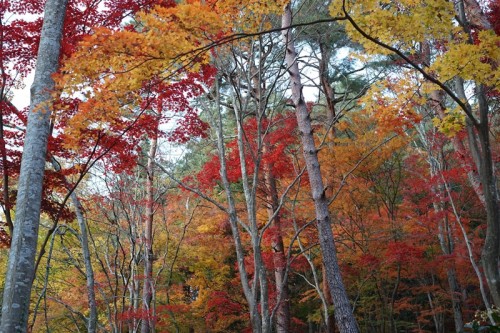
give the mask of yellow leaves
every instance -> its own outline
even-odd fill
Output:
[[[212,5],[215,11],[219,13],[221,20],[228,28],[239,32],[244,31],[248,33],[258,31],[268,27],[269,15],[278,15],[282,13],[283,7],[289,1],[283,0],[276,0],[272,1],[268,0],[250,0],[246,1],[242,0],[212,0]]]
[[[220,15],[208,6],[198,2],[192,2],[188,4],[181,4],[174,7],[167,8],[163,7],[155,7],[155,9],[147,13],[139,13],[138,20],[145,25],[145,29],[166,34],[170,37],[177,35],[180,37],[186,37],[194,42],[194,37],[208,37],[204,34],[214,34],[225,28],[220,19]],[[178,41],[183,38],[178,38]]]
[[[449,137],[453,137],[464,128],[465,124],[466,115],[461,109],[457,107],[457,108],[445,110],[445,117],[442,119],[437,118],[433,118],[433,123],[438,129],[441,132]]]
[[[500,36],[495,35],[493,31],[480,31],[478,35],[478,44],[473,44],[461,43],[456,41],[448,45],[448,51],[437,59],[431,68],[439,77],[442,81],[446,81],[456,76],[459,76],[466,80],[473,80],[480,83],[495,87],[496,89],[500,88],[500,69],[498,66],[500,59]]]
[[[448,38],[454,17],[453,3],[445,0],[406,0],[382,2],[367,0],[357,0],[349,3],[346,9],[349,15],[352,16],[358,26],[369,35],[385,43],[398,48],[403,51],[411,52],[414,48],[414,41],[422,41],[430,39],[439,39]],[[346,29],[352,38],[363,45],[369,53],[385,54],[389,53],[360,35],[351,25],[347,24]],[[331,16],[343,16],[340,1],[333,1],[330,10]]]

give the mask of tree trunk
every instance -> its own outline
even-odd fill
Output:
[[[456,276],[456,272],[454,268],[447,268],[447,274],[448,282],[450,289],[452,304],[455,327],[455,331],[458,333],[462,333],[464,328],[464,323],[462,313],[462,304],[458,282]]]
[[[66,178],[61,172],[61,167],[58,161],[52,156],[51,159],[51,163],[55,171],[59,172],[64,182],[64,185],[68,191],[71,191],[70,197],[75,209],[75,213],[81,234],[80,237],[80,243],[82,247],[82,251],[84,260],[89,311],[89,316],[87,326],[88,333],[94,333],[97,329],[97,319],[98,319],[96,298],[94,289],[95,285],[94,273],[90,256],[90,250],[89,246],[87,226],[83,212],[83,208],[79,199],[76,193],[76,189],[72,186]]]
[[[325,332],[328,333],[334,333],[335,329],[335,322],[334,317],[330,315],[329,309],[332,305],[333,303],[331,294],[329,289],[327,276],[326,275],[326,271],[323,263],[322,268],[322,289],[325,301],[327,304],[326,310],[324,312],[324,318]]]
[[[227,213],[228,215],[237,258],[237,265],[240,276],[240,280],[245,298],[247,302],[253,332],[258,333],[262,332],[261,316],[259,312],[259,308],[254,288],[257,288],[256,283],[250,283],[248,274],[245,265],[245,253],[242,242],[238,222],[238,218],[235,201],[227,175],[227,167],[226,162],[222,115],[221,110],[218,81],[216,79],[216,90],[217,96],[216,100],[217,104],[213,121],[216,129],[218,155],[220,160],[220,174],[228,205]]]
[[[273,261],[277,302],[276,319],[276,333],[285,333],[289,332],[290,324],[290,304],[288,286],[285,282],[285,275],[287,262],[283,242],[281,226],[281,218],[280,213],[276,213],[273,219],[272,226],[271,245],[273,256]],[[267,188],[267,201],[269,202],[268,215],[271,218],[279,208],[279,202],[276,187],[276,180],[271,172],[269,164],[264,169]]]
[[[13,226],[11,213],[12,205],[10,201],[9,188],[9,163],[7,157],[7,151],[5,138],[4,133],[4,106],[7,104],[5,100],[7,98],[4,96],[5,78],[3,83],[2,81],[2,86],[0,94],[0,151],[2,163],[3,177],[3,194],[4,206],[3,212],[5,216],[7,226],[9,230],[9,234],[12,239],[13,231],[14,227]]]
[[[93,333],[97,331],[97,321],[98,317],[96,300],[94,287],[95,287],[94,273],[93,270],[90,255],[87,227],[81,204],[75,192],[73,190],[71,197],[74,206],[81,235],[80,238],[80,244],[81,242],[85,267],[87,291],[89,308],[90,311],[88,320],[87,329],[88,333]]]
[[[328,140],[327,149],[328,158],[333,159],[335,158],[334,151],[335,139],[336,135],[335,130],[336,115],[335,106],[335,96],[334,91],[330,84],[328,68],[328,60],[330,57],[330,51],[324,41],[319,40],[318,43],[320,49],[319,68],[320,83],[323,90],[325,101],[326,99],[326,124],[325,128]],[[326,194],[328,197],[332,197],[334,193],[334,173],[335,175],[334,165],[332,164],[326,170],[325,184],[326,188]],[[327,280],[324,266],[323,264],[322,269],[323,280],[322,281],[322,288],[325,300],[328,302],[328,306],[332,306],[332,299]],[[334,317],[330,315],[328,309],[327,310],[324,317],[325,325],[325,331],[328,333],[334,332],[335,324]]]
[[[153,280],[153,247],[152,249],[153,231],[154,203],[154,161],[157,149],[157,137],[155,137],[151,140],[147,163],[146,202],[146,223],[144,233],[144,267],[143,300],[143,316],[141,326],[141,333],[149,333],[154,327],[153,315],[151,307],[151,303],[153,296],[154,289]]]
[[[29,310],[31,289],[34,276],[34,267],[38,236],[38,231],[47,145],[50,129],[50,118],[51,90],[55,87],[51,75],[58,70],[60,48],[67,0],[48,0],[45,6],[44,22],[42,29],[34,80],[31,90],[31,104],[21,165],[17,197],[15,225],[5,284],[2,309],[2,321],[0,327],[0,331],[5,333],[18,332],[26,332]]]
[[[479,120],[475,124],[476,135],[471,127],[468,132],[470,147],[478,169],[482,186],[487,217],[487,225],[485,241],[482,252],[482,261],[485,275],[490,291],[491,296],[495,305],[500,308],[500,273],[499,269],[500,243],[500,195],[498,191],[496,177],[493,164],[489,128],[489,110],[483,84],[476,84],[476,96],[478,103]],[[479,22],[481,18],[487,21],[477,2],[473,0],[468,0],[466,8],[463,1],[457,2],[457,15],[461,24],[462,24],[465,32],[469,34],[469,42],[472,43],[472,34],[470,30],[470,23],[480,24],[484,29],[492,28],[488,25],[484,26]],[[455,81],[458,97],[464,100],[465,94],[463,80],[458,76]],[[472,109],[468,103],[466,105],[470,114]],[[467,21],[466,12],[469,14],[469,18],[472,22]],[[476,142],[480,144],[476,148]]]
[[[315,205],[316,217],[320,244],[327,277],[335,308],[335,317],[338,328],[341,333],[351,333],[358,332],[357,324],[341,277],[331,225],[331,219],[328,207],[328,201],[326,197],[311,124],[311,120],[302,94],[302,87],[298,65],[296,60],[297,56],[293,42],[291,26],[292,18],[291,6],[290,3],[285,6],[282,18],[283,37],[286,47],[286,54],[285,59],[290,77],[292,94],[292,100],[295,108],[298,125],[301,135],[304,157],[309,178],[312,195]]]
[[[500,242],[500,210],[498,193],[493,165],[489,135],[488,114],[488,107],[485,100],[483,89],[477,89],[481,91],[478,93],[480,120],[478,131],[478,135],[482,153],[482,159],[480,165],[480,174],[483,186],[486,206],[487,220],[487,225],[485,241],[482,253],[482,261],[486,278],[494,304],[500,308],[500,273],[499,268]]]

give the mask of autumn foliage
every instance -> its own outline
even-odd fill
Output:
[[[95,273],[99,332],[135,332],[149,319],[155,332],[253,332],[256,316],[271,323],[268,332],[278,331],[277,318],[285,312],[278,302],[287,302],[289,332],[333,332],[332,292],[327,286],[313,201],[315,195],[327,198],[339,264],[360,332],[451,332],[474,320],[476,311],[491,311],[495,303],[484,260],[491,218],[487,200],[498,200],[500,55],[500,2],[467,0],[459,3],[442,0],[365,1],[297,2],[294,32],[301,51],[297,57],[307,88],[303,89],[317,151],[303,152],[289,84],[278,20],[286,1],[73,0],[67,8],[59,72],[53,75],[56,85],[44,183],[40,238],[46,237],[32,291],[30,331],[85,331],[88,312],[85,269],[71,193],[77,193],[88,230],[91,262]],[[3,1],[0,5],[0,168],[1,172],[0,257],[6,262],[15,225],[17,186],[28,111],[12,101],[34,68],[41,30],[43,1]],[[322,193],[311,193],[303,154],[317,153],[325,187]],[[142,288],[149,277],[154,283],[151,306],[145,310]],[[484,185],[486,151],[491,152],[491,187]],[[153,224],[153,244],[147,244],[146,221],[151,217]],[[490,317],[475,322],[484,326],[497,324]],[[152,262],[152,277],[145,273],[145,262]],[[253,308],[245,288],[255,291]],[[318,78],[328,81],[330,94]],[[335,45],[347,45],[338,53]]]

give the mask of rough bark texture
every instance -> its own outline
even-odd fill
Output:
[[[51,76],[58,68],[61,39],[66,8],[67,0],[48,0],[45,6],[45,11],[34,81],[31,90],[31,104],[22,159],[17,198],[15,225],[5,284],[2,309],[2,321],[0,327],[0,332],[4,333],[19,332],[26,332],[29,313],[30,298],[32,283],[34,275],[34,267],[37,244],[43,181],[45,165],[47,144],[50,126],[50,104],[51,98],[50,91],[55,87]]]
[[[320,83],[323,91],[327,106],[326,111],[326,124],[325,128],[328,137],[327,152],[329,158],[334,159],[335,130],[336,115],[335,106],[335,93],[330,84],[328,64],[328,60],[330,57],[330,53],[329,49],[321,39],[318,43],[320,50],[319,67]],[[334,174],[334,166],[330,165],[326,170],[325,184],[326,188],[326,194],[329,198],[333,196],[334,182],[333,184]],[[328,306],[332,306],[332,300],[326,277],[326,272],[323,265],[322,267],[323,280],[322,283],[322,288],[325,300],[328,302]],[[334,318],[330,315],[328,311],[324,311],[325,331],[328,333],[334,332],[335,326]]]
[[[282,20],[283,36],[286,47],[286,62],[290,77],[292,94],[292,100],[295,107],[296,115],[301,136],[304,157],[309,178],[312,195],[315,204],[316,218],[320,244],[327,277],[335,308],[335,317],[338,328],[341,333],[351,333],[358,332],[357,324],[341,277],[331,225],[331,219],[328,207],[328,201],[326,197],[314,140],[310,117],[302,94],[302,87],[298,65],[296,61],[297,56],[292,37],[292,32],[290,28],[292,15],[290,3],[285,6]]]
[[[153,280],[153,250],[152,246],[153,238],[154,196],[154,161],[157,149],[157,138],[153,138],[151,141],[151,145],[149,151],[147,165],[146,199],[147,204],[146,209],[146,217],[144,235],[144,269],[143,300],[143,312],[144,316],[141,325],[141,333],[147,333],[154,329],[153,312],[152,314],[151,303],[153,296],[154,289]]]

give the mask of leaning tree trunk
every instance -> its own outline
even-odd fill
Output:
[[[32,284],[34,277],[34,266],[37,247],[38,231],[47,145],[50,130],[51,102],[51,90],[55,87],[51,76],[58,68],[61,41],[67,0],[48,0],[45,6],[44,22],[42,29],[34,80],[31,90],[31,105],[28,120],[26,136],[22,158],[17,197],[15,225],[5,284],[2,309],[2,320],[0,326],[0,332],[8,333],[15,332],[26,332],[29,313],[30,297]]]
[[[301,135],[304,157],[309,178],[312,195],[315,205],[316,217],[320,244],[327,277],[335,309],[335,317],[340,333],[357,333],[358,329],[346,291],[341,277],[331,225],[331,219],[328,207],[328,201],[326,197],[311,124],[311,120],[302,93],[302,87],[295,48],[292,37],[291,23],[292,19],[291,5],[287,4],[284,9],[284,13],[282,17],[283,38],[286,46],[286,62],[291,81],[292,99],[295,109],[298,125]]]

